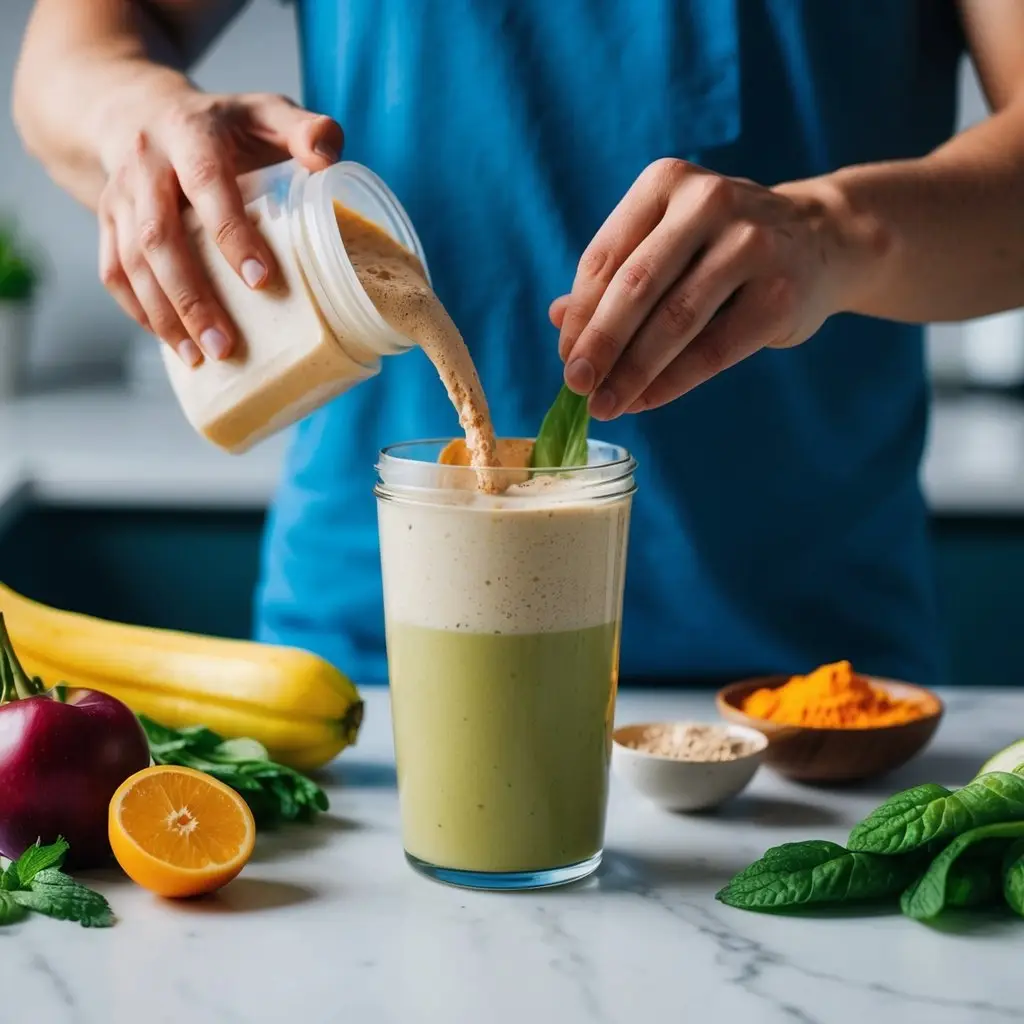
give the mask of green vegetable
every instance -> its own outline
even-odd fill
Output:
[[[961,855],[975,844],[984,840],[1014,838],[1024,836],[1024,821],[1010,821],[986,825],[971,829],[958,836],[934,859],[926,872],[903,893],[900,903],[903,913],[917,920],[929,920],[937,916],[948,904],[947,891],[951,870]]]
[[[1005,840],[989,840],[980,843],[965,852],[951,867],[946,885],[946,906],[952,908],[976,908],[995,904],[1002,899],[1002,874],[1001,865],[1007,844]]]
[[[0,301],[25,301],[31,298],[38,282],[38,269],[20,250],[15,240],[13,231],[0,225]]]
[[[1024,839],[1019,839],[1010,846],[1005,855],[1003,863],[1002,879],[1003,885],[1003,896],[1008,906],[1019,916],[1024,916]]]
[[[587,434],[589,423],[588,398],[572,392],[564,383],[559,393],[546,415],[539,430],[531,453],[530,468],[547,469],[586,466],[588,461]]]
[[[928,784],[896,794],[852,830],[848,842],[850,850],[887,854],[907,853],[986,825],[1024,820],[1024,776],[1002,772],[993,772],[978,777],[957,791],[951,792],[940,786]]]
[[[717,895],[718,900],[730,906],[753,910],[769,910],[808,904],[837,904],[858,901],[876,901],[898,894],[921,869],[920,859],[912,857],[882,857],[874,854],[850,851],[832,842],[812,840],[786,844],[768,850],[761,859],[736,875]]]
[[[3,873],[0,877],[0,925],[13,923],[23,918],[29,910],[58,919],[76,921],[86,927],[107,927],[113,924],[114,918],[105,897],[82,885],[59,869],[70,846],[62,837],[55,842],[44,847],[38,843],[24,851],[17,861],[4,863]]]
[[[155,763],[193,768],[215,777],[240,793],[250,807],[259,828],[272,828],[283,822],[312,820],[317,813],[328,810],[328,797],[317,784],[299,772],[271,761],[265,748],[255,740],[247,738],[225,740],[215,732],[200,726],[175,730],[162,725],[143,715],[137,715],[148,737],[151,754]]]

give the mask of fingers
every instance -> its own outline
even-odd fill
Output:
[[[149,329],[172,347],[187,365],[193,366],[202,360],[201,354],[156,279],[140,246],[134,211],[126,201],[122,201],[112,211],[115,228],[118,258],[131,290],[142,310]]]
[[[591,398],[590,409],[596,419],[610,419],[626,411],[638,400],[648,387],[705,328],[723,305],[750,280],[760,267],[764,235],[745,225],[737,225],[725,233],[663,296],[608,373],[607,377]]]
[[[553,301],[549,307],[549,318],[551,322],[556,329],[561,329],[569,301],[569,296],[563,295]]]
[[[598,381],[588,359],[574,359],[575,344],[590,321],[606,289],[624,262],[660,222],[667,208],[671,191],[666,170],[656,170],[663,162],[659,161],[642,173],[596,234],[581,258],[560,330],[559,353],[566,365],[565,379],[570,388],[582,394],[589,393]],[[614,339],[606,339],[599,335],[590,342],[590,350],[614,343]]]
[[[136,163],[133,184],[136,242],[155,280],[187,333],[206,355],[214,359],[226,359],[235,344],[234,326],[215,298],[206,273],[190,246],[179,208],[179,181],[193,206],[202,208],[207,217],[199,216],[208,230],[211,218],[219,218],[221,236],[212,235],[224,251],[226,247],[236,257],[244,244],[235,233],[224,233],[223,225],[235,223],[221,204],[226,186],[221,175],[227,173],[224,162],[212,145],[201,143],[193,148],[191,160],[177,168],[143,140],[136,149]],[[238,197],[238,210],[250,233],[257,233],[244,214]],[[231,177],[231,184],[237,198],[237,187]]]
[[[657,408],[681,396],[718,374],[765,347],[786,345],[788,339],[783,336],[782,325],[788,321],[784,313],[790,302],[791,284],[783,278],[753,281],[744,287],[733,304],[707,326],[661,373],[627,411],[633,413]]]
[[[99,219],[99,272],[100,280],[125,313],[147,331],[152,331],[152,327],[145,312],[135,295],[122,265],[118,249],[116,224],[109,214],[101,212]]]
[[[265,240],[246,213],[230,155],[216,134],[199,132],[175,132],[168,140],[168,154],[176,176],[166,183],[176,192],[178,188],[183,192],[207,234],[215,242],[229,264],[250,288],[258,288],[265,284],[276,270],[274,258]],[[139,155],[143,170],[151,182],[162,168],[155,165],[155,154],[150,150]]]
[[[675,300],[665,305],[663,296],[686,269],[705,240],[709,226],[697,217],[681,224],[672,222],[666,217],[629,257],[616,273],[601,298],[590,322],[581,334],[572,351],[572,362],[585,361],[589,366],[595,389],[591,409],[594,415],[600,417],[604,407],[610,415],[616,399],[606,379],[620,364],[632,347],[631,341],[658,305],[664,305],[665,326],[677,335],[690,329],[689,315],[693,314],[693,299]]]
[[[256,131],[267,141],[277,144],[310,171],[317,171],[338,161],[343,150],[344,134],[340,125],[331,118],[302,109],[281,96],[265,96],[253,105],[252,114]]]

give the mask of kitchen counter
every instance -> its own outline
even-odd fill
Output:
[[[963,783],[987,754],[1024,733],[1024,693],[949,693],[949,713],[932,747],[891,779],[867,792],[818,790],[785,783],[763,769],[747,792],[719,813],[691,817],[663,814],[617,783],[613,785],[605,863],[595,878],[569,890],[506,895],[465,892],[422,879],[406,866],[401,851],[386,693],[367,691],[368,718],[358,747],[343,754],[330,772],[331,815],[318,826],[261,837],[253,861],[237,881],[209,901],[165,903],[110,875],[92,882],[107,895],[121,920],[107,932],[36,918],[2,931],[3,1020],[59,1024],[248,1024],[285,1020],[313,1024],[522,1024],[634,1024],[641,1021],[722,1021],[731,1024],[854,1024],[858,1021],[981,1024],[1024,1019],[1024,921],[1000,917],[930,928],[893,914],[769,916],[731,910],[713,901],[718,887],[771,844],[814,837],[842,840],[853,823],[893,790],[922,781]],[[710,696],[628,693],[620,699],[618,721],[711,715]]]
[[[185,421],[168,390],[135,394],[122,388],[96,387],[32,397],[0,406],[0,514],[28,495],[50,504],[218,508],[261,508],[273,494],[286,443],[285,437],[275,436],[242,457],[229,457],[198,437]],[[935,405],[929,447],[923,470],[924,487],[932,508],[940,514],[1015,514],[1024,511],[1024,404],[1010,400],[984,397],[939,400]]]

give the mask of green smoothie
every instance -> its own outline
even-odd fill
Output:
[[[434,866],[480,872],[535,871],[578,863],[600,852],[603,841],[611,728],[616,686],[618,628],[615,623],[567,631],[514,635],[471,633],[389,622],[387,643],[404,845],[409,854]]]

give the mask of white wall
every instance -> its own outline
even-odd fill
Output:
[[[0,0],[0,216],[15,214],[27,237],[46,253],[51,267],[43,292],[32,362],[38,377],[49,377],[64,370],[79,376],[97,366],[121,360],[129,344],[147,344],[99,285],[96,274],[96,232],[93,218],[47,179],[40,167],[23,153],[9,118],[11,73],[32,0]],[[292,11],[275,0],[255,0],[195,72],[204,87],[221,91],[255,90],[280,92],[298,97],[299,81]],[[962,362],[961,329],[943,326],[933,330],[929,351],[935,373],[947,376],[958,372]],[[984,115],[984,106],[973,75],[968,68],[962,88],[963,123],[972,123]]]
[[[32,362],[37,378],[89,373],[122,358],[129,344],[143,344],[139,333],[99,285],[96,269],[96,233],[94,217],[51,183],[37,163],[23,153],[10,118],[10,89],[13,67],[33,0],[0,0],[0,217],[14,216],[27,237],[45,253],[49,268],[40,306]],[[205,88],[221,91],[275,91],[298,98],[299,85],[293,11],[275,0],[255,0],[198,68],[195,76]]]

